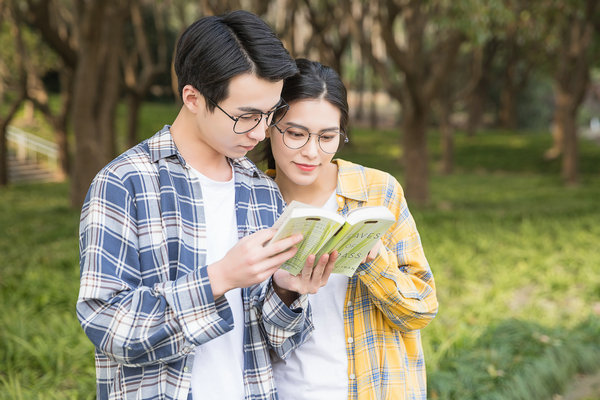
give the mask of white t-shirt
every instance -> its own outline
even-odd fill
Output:
[[[243,334],[244,319],[241,289],[237,288],[229,291],[225,295],[233,314],[234,324],[233,330],[208,342],[196,347],[191,380],[192,393],[195,400],[238,400],[244,398],[243,366]],[[225,256],[228,250],[236,244],[238,240],[237,221],[235,209],[235,187],[233,175],[231,180],[225,182],[213,181],[191,167],[190,174],[200,180],[204,205],[204,212],[206,220],[207,240],[207,265],[219,260]]]
[[[327,284],[314,295],[309,294],[309,298],[315,330],[309,339],[301,346],[291,353],[285,361],[275,357],[273,361],[274,375],[280,399],[291,400],[346,400],[348,395],[348,362],[345,343],[345,336],[343,315],[345,296],[349,278],[340,274],[331,274]],[[335,191],[323,207],[337,212],[338,208]]]

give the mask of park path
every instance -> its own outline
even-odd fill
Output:
[[[590,375],[580,375],[576,377],[566,392],[562,395],[557,395],[551,400],[600,400],[600,370],[594,374]]]

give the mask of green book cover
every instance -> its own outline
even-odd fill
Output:
[[[282,265],[282,268],[295,275],[301,272],[308,256],[312,254],[317,255],[317,260],[321,255],[337,250],[339,255],[333,272],[351,276],[361,262],[379,239],[395,221],[394,215],[385,207],[364,207],[351,211],[346,218],[332,211],[310,206],[296,201],[292,201],[274,225],[278,230],[271,241],[279,240],[296,233],[302,233],[304,237],[303,241],[297,245],[298,250],[295,256]]]

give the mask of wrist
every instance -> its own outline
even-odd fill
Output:
[[[216,262],[207,266],[207,273],[210,283],[213,296],[216,300],[219,296],[220,297],[233,288],[229,283],[220,262]]]
[[[273,277],[271,280],[273,289],[279,298],[289,307],[300,295],[299,293],[291,290],[285,289],[280,286],[276,284],[276,279]]]

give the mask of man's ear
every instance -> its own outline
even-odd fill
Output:
[[[186,108],[193,113],[196,113],[204,107],[205,107],[205,102],[204,98],[200,92],[191,85],[185,85],[182,91],[182,99],[183,103]]]

